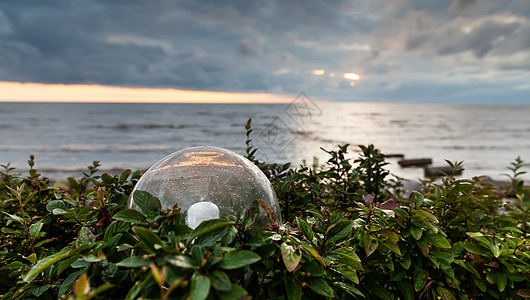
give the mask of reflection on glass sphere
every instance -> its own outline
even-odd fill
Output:
[[[140,179],[134,189],[148,192],[160,200],[162,209],[172,209],[175,204],[180,208],[187,225],[193,228],[199,225],[202,221],[221,217],[228,215],[241,218],[248,209],[258,211],[258,205],[255,199],[263,199],[269,204],[277,221],[281,222],[280,208],[269,180],[259,168],[242,156],[223,148],[210,146],[187,148],[169,155],[152,166]],[[261,225],[270,223],[263,209],[259,208],[259,218]],[[139,210],[131,196],[126,207]]]

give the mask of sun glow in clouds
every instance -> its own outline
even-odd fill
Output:
[[[346,79],[350,80],[352,81],[348,84],[352,87],[356,86],[354,81],[361,79],[359,78],[361,77],[357,74],[353,73],[346,73],[342,76]]]
[[[16,82],[0,82],[0,102],[4,101],[25,102],[112,102],[135,103],[282,103],[289,102],[293,99],[289,96],[261,93],[237,93],[206,91],[181,90],[166,88],[136,88],[109,86],[76,84],[69,85],[59,84],[24,83]]]
[[[316,69],[318,70],[313,70],[312,69],[311,74],[320,76],[325,75],[325,70],[321,69]]]
[[[345,73],[343,77],[346,79],[353,80],[359,80],[360,78],[361,77],[357,74],[353,73]]]

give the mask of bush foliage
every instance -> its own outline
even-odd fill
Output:
[[[518,158],[510,168],[511,185],[500,189],[484,182],[482,178],[458,179],[451,176],[423,181],[423,190],[408,192],[385,169],[385,156],[372,145],[360,146],[358,158],[349,158],[347,144],[328,152],[329,159],[324,166],[291,168],[287,165],[268,164],[256,161],[250,138],[250,120],[247,126],[247,157],[256,163],[271,180],[281,204],[284,224],[272,222],[268,228],[257,226],[255,216],[249,213],[240,219],[230,216],[220,219],[206,221],[193,230],[182,223],[178,206],[169,211],[161,210],[157,199],[142,191],[135,191],[134,199],[143,212],[123,208],[141,174],[127,170],[120,175],[98,174],[99,162],[94,162],[80,179],[69,178],[69,188],[60,188],[34,170],[34,157],[29,160],[29,175],[20,175],[7,165],[0,173],[0,296],[6,299],[40,298],[93,299],[303,299],[517,299],[530,297],[530,272],[529,215],[530,191],[520,178],[523,162]],[[269,210],[265,202],[257,200],[265,211]]]

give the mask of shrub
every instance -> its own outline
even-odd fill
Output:
[[[291,169],[289,165],[268,164],[256,161],[251,143],[250,120],[247,124],[247,157],[255,162],[269,177],[279,197],[285,222],[277,224],[270,213],[271,225],[266,227],[257,226],[254,215],[248,213],[240,219],[230,216],[220,219],[206,221],[193,230],[182,223],[179,209],[161,210],[157,199],[142,191],[135,192],[134,199],[144,213],[123,208],[141,174],[127,170],[119,175],[97,174],[98,162],[94,162],[80,179],[69,178],[69,189],[60,188],[38,173],[32,156],[29,161],[29,174],[23,177],[7,165],[0,174],[0,274],[2,299],[36,298],[119,299],[151,298],[232,299],[331,299],[513,299],[530,297],[530,249],[528,239],[530,191],[520,178],[523,162],[519,159],[512,164],[511,185],[501,190],[483,182],[482,178],[462,179],[447,176],[438,181],[425,181],[423,190],[410,193],[410,197],[404,198],[395,181],[389,180],[384,156],[372,145],[360,147],[360,157],[347,158],[348,145],[340,145],[338,150],[326,151],[331,156],[324,167]],[[256,201],[267,213],[269,209],[264,201]]]

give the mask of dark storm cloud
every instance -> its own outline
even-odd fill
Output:
[[[319,40],[334,43],[343,38],[337,35],[350,33],[351,19],[341,13],[344,8],[353,9],[352,5],[345,1],[330,5],[318,1],[310,2],[235,1],[229,2],[207,1],[159,1],[155,3],[146,1],[95,1],[86,0],[78,2],[60,1],[32,1],[0,4],[0,20],[2,40],[0,47],[2,66],[0,80],[131,85],[166,86],[181,88],[236,90],[249,86],[259,87],[262,92],[269,87],[256,84],[242,84],[242,79],[248,79],[250,75],[260,78],[272,76],[274,71],[284,66],[269,64],[281,57],[292,57],[295,64],[309,58],[315,59],[312,46],[304,46],[303,42],[312,42],[317,46]],[[333,35],[327,35],[329,29],[335,31]],[[266,45],[262,45],[261,40],[266,40]],[[323,63],[328,59],[319,58]]]
[[[470,8],[475,5],[478,1],[479,0],[454,0],[449,9],[451,11],[455,12],[464,11]]]
[[[424,83],[424,89],[455,88],[442,82],[448,70],[459,76],[482,75],[479,64],[493,72],[504,72],[519,64],[520,59],[530,52],[530,3],[525,0],[498,1],[494,0],[349,0],[328,2],[312,0],[259,1],[101,0],[48,0],[29,0],[25,1],[1,1],[0,6],[0,81],[26,81],[52,83],[87,83],[130,86],[166,87],[222,91],[296,93],[309,88],[314,95],[329,99],[355,96],[364,97],[388,93],[403,93],[404,97],[414,97],[410,89],[394,89],[395,85],[408,86],[406,81],[422,72],[430,72],[431,80]],[[347,71],[361,74],[361,79],[354,88],[342,76]],[[310,70],[325,70],[325,76],[315,76]],[[466,65],[465,74],[458,70]]]

